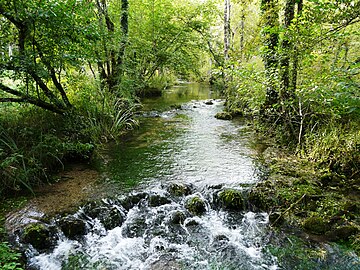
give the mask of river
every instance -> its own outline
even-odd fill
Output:
[[[223,110],[224,103],[207,85],[197,84],[182,84],[168,90],[159,98],[145,99],[143,110],[139,115],[140,127],[126,137],[117,145],[112,145],[104,154],[107,160],[104,173],[108,189],[107,196],[96,202],[86,204],[70,216],[84,222],[85,228],[81,234],[69,237],[61,229],[58,216],[46,222],[54,229],[55,242],[51,248],[43,251],[25,244],[29,269],[151,269],[155,270],[187,269],[191,270],[220,269],[357,269],[359,261],[354,254],[343,251],[336,246],[323,243],[305,243],[295,244],[291,234],[285,237],[270,227],[267,213],[252,212],[246,202],[244,208],[237,211],[229,211],[215,203],[219,192],[230,188],[243,193],[245,198],[247,192],[253,185],[262,180],[262,173],[256,158],[257,153],[252,146],[254,142],[254,134],[244,120],[240,119],[229,121],[219,120],[214,117],[216,113]],[[326,252],[321,256],[315,256],[307,262],[307,257],[285,256],[295,250],[305,248],[314,253]],[[201,214],[193,214],[186,205],[195,196],[203,202],[204,208]],[[291,251],[287,253],[274,252],[274,243],[283,245],[282,249]],[[171,188],[181,186],[184,192],[178,194]]]

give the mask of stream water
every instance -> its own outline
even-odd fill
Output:
[[[331,255],[311,262],[309,268],[297,265],[303,258],[280,259],[271,252],[271,246],[276,236],[268,224],[268,214],[251,212],[245,208],[241,211],[226,211],[214,202],[219,191],[230,187],[244,193],[261,178],[261,173],[254,157],[256,153],[250,146],[253,140],[251,131],[241,120],[225,121],[216,119],[214,115],[223,109],[223,101],[217,99],[216,95],[212,94],[208,86],[199,84],[184,84],[166,91],[162,97],[144,100],[144,107],[140,117],[140,128],[127,137],[123,142],[108,151],[108,162],[106,166],[106,178],[112,187],[108,197],[100,201],[84,205],[70,217],[84,223],[85,228],[82,233],[70,236],[63,231],[58,217],[48,221],[48,226],[53,228],[54,242],[51,248],[43,251],[30,245],[26,246],[29,269],[152,269],[156,270],[187,269],[320,269],[359,269],[358,258],[329,245],[306,247],[316,252],[325,251]],[[200,198],[205,204],[204,214],[194,216],[186,207],[187,202],[195,197]],[[173,187],[183,187],[183,193],[175,193]],[[289,240],[287,249],[295,248],[294,243]]]

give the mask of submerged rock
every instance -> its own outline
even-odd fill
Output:
[[[53,244],[55,239],[49,227],[44,224],[40,223],[29,223],[24,229],[22,233],[21,239],[25,242],[31,244],[35,249],[40,250],[45,250],[50,248]]]
[[[243,210],[244,208],[244,200],[241,191],[233,189],[226,189],[224,190],[219,192],[216,197],[217,197],[216,200],[220,207],[221,207],[228,210]]]
[[[185,206],[185,207],[191,214],[196,215],[201,215],[205,213],[206,211],[206,207],[205,203],[200,197],[196,196],[194,196],[186,201]]]
[[[233,117],[231,113],[227,112],[220,112],[216,114],[215,117],[216,118],[222,120],[231,120]]]
[[[59,226],[62,231],[63,231],[64,235],[70,239],[75,239],[79,236],[84,235],[86,231],[86,225],[84,221],[80,219],[73,216],[68,216],[59,220]]]
[[[206,105],[213,105],[214,104],[212,100],[209,100],[204,102]]]

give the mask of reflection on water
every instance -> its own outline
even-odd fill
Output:
[[[190,85],[184,88],[179,87],[165,93],[163,97],[155,99],[145,100],[145,108],[168,110],[162,112],[149,114],[156,117],[142,117],[141,122],[141,128],[133,134],[130,140],[120,144],[113,154],[113,158],[110,167],[113,174],[111,178],[115,181],[130,186],[139,183],[176,181],[190,183],[202,186],[217,184],[233,185],[241,183],[246,184],[256,182],[255,168],[251,157],[252,153],[247,144],[249,134],[241,123],[219,120],[214,117],[216,113],[223,109],[223,100],[212,100],[213,105],[208,105],[203,101],[197,101],[192,99],[204,99],[213,98],[208,88]],[[170,109],[174,103],[179,103],[179,99],[184,103],[180,109]]]

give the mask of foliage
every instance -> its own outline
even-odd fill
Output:
[[[20,263],[19,264],[19,259],[21,256],[21,254],[16,252],[11,249],[10,248],[7,242],[0,242],[0,265],[1,269],[6,270],[19,270],[23,269]]]

